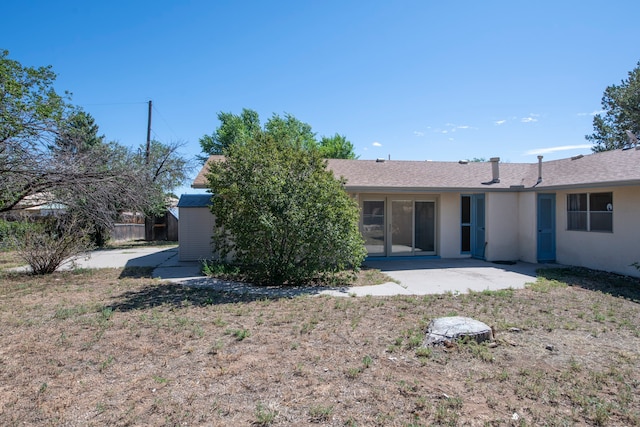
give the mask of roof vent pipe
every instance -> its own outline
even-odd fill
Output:
[[[498,183],[500,182],[499,171],[499,164],[500,158],[498,157],[494,157],[489,159],[492,164],[492,183]]]
[[[542,162],[543,156],[541,155],[539,155],[537,156],[538,160],[538,179],[537,183],[543,182],[542,181]]]
[[[628,148],[634,147],[638,150],[638,137],[630,130],[625,130],[626,135],[627,135],[629,147]]]

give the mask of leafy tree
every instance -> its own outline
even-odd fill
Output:
[[[243,109],[240,115],[229,113],[219,113],[218,118],[221,124],[212,135],[206,135],[199,139],[203,154],[197,158],[204,163],[210,155],[219,155],[224,153],[224,149],[235,143],[243,143],[254,137],[261,131],[280,141],[286,141],[294,146],[303,148],[307,150],[319,150],[325,158],[356,158],[353,146],[344,136],[336,134],[332,137],[322,137],[319,142],[310,125],[297,119],[293,115],[287,114],[283,117],[275,114],[262,127],[257,112],[249,109]]]
[[[332,137],[322,137],[319,143],[320,154],[325,158],[344,159],[356,159],[353,144],[344,136],[337,133]]]
[[[69,107],[64,98],[56,93],[52,86],[56,75],[49,67],[26,67],[8,57],[8,50],[0,51],[0,212],[7,211],[13,208],[24,199],[38,192],[46,189],[46,172],[48,165],[42,151],[43,144],[54,143],[57,127]]]
[[[36,68],[23,66],[17,61],[9,59],[9,52],[1,49],[0,54],[0,144],[0,154],[5,154],[8,150],[31,146],[39,143],[43,140],[53,141],[57,126],[68,107],[64,97],[57,94],[53,88],[53,84],[56,76],[50,66]]]
[[[300,121],[290,114],[286,114],[284,118],[276,114],[272,116],[265,125],[265,132],[273,137],[277,141],[288,144],[292,146],[308,150],[312,150],[318,147],[314,132],[309,124]]]
[[[27,67],[9,58],[6,50],[0,54],[0,213],[18,210],[45,203],[57,202],[66,206],[67,216],[74,221],[63,221],[55,227],[55,233],[46,232],[50,242],[62,244],[69,235],[78,242],[85,242],[74,234],[79,230],[93,234],[94,243],[104,243],[104,237],[115,221],[118,213],[124,210],[145,211],[153,210],[157,200],[163,198],[164,192],[173,189],[172,183],[179,185],[186,175],[186,168],[180,176],[179,169],[187,163],[176,157],[175,147],[164,151],[158,148],[150,162],[140,161],[141,155],[114,142],[105,143],[93,118],[68,103],[68,95],[59,96],[53,88],[55,74],[50,67]],[[55,253],[48,251],[35,239],[24,240],[33,243],[35,254],[39,251],[46,257]],[[77,251],[78,246],[67,246]]]
[[[592,151],[597,152],[623,148],[629,144],[627,130],[636,135],[640,135],[640,61],[635,68],[628,73],[628,78],[621,81],[620,85],[612,85],[606,88],[601,101],[604,113],[595,115],[593,121],[594,133],[586,136],[587,140],[593,143]]]
[[[59,96],[52,87],[56,77],[50,67],[35,68],[22,66],[19,62],[9,59],[7,51],[1,51],[0,59],[0,213],[20,207],[28,207],[28,200],[35,195],[46,195],[78,209],[84,204],[84,214],[97,222],[108,226],[112,221],[113,213],[119,209],[152,210],[158,198],[185,181],[190,164],[176,152],[181,144],[164,144],[154,141],[149,162],[141,161],[141,154],[113,142],[106,142],[92,116],[69,105],[67,96]]]
[[[167,213],[169,199],[174,196],[171,192],[186,181],[190,170],[192,166],[191,162],[180,155],[179,150],[184,144],[176,142],[166,144],[152,139],[149,146],[149,157],[139,157],[140,168],[146,172],[146,203],[144,207],[145,219],[145,240],[153,240],[159,237],[155,235],[154,226],[156,217],[161,217]],[[140,154],[146,152],[146,147],[141,146],[139,150]]]
[[[61,123],[52,149],[62,155],[71,155],[86,151],[94,147],[98,147],[105,142],[105,135],[99,135],[99,128],[94,119],[91,115],[83,111],[76,111],[66,118]]]
[[[226,160],[210,164],[208,181],[211,192],[215,195],[211,209],[216,219],[214,242],[222,260],[233,255],[233,260],[255,283],[272,284],[298,284],[351,267],[357,268],[363,260],[366,252],[358,227],[358,207],[343,189],[343,182],[335,178],[318,151],[304,149],[301,144],[290,144],[299,136],[294,125],[293,135],[283,134],[279,140],[269,131],[261,132],[241,144],[231,144],[225,149]]]
[[[260,120],[257,112],[247,109],[243,109],[241,115],[235,115],[231,113],[220,112],[217,116],[221,124],[212,135],[205,135],[200,139],[200,143],[204,156],[199,156],[199,160],[204,163],[207,159],[209,155],[218,154],[222,154],[225,148],[237,141],[241,142],[245,141],[253,136],[261,130]]]

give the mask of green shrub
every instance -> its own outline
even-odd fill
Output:
[[[15,238],[21,239],[27,232],[29,230],[37,226],[31,221],[26,220],[18,221],[11,221],[0,219],[0,250],[9,250],[13,248],[14,237]]]
[[[214,195],[211,209],[216,219],[214,243],[221,259],[226,260],[232,253],[233,261],[252,282],[260,284],[302,284],[350,268],[358,268],[366,255],[363,241],[358,229],[359,210],[355,201],[345,192],[342,181],[334,177],[317,150],[304,148],[286,136],[275,137],[267,133],[259,133],[247,141],[230,145],[225,152],[225,161],[211,162],[208,177],[209,189]]]

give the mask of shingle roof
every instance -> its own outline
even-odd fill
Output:
[[[209,170],[208,166],[210,162],[217,161],[224,161],[224,155],[211,155],[207,160],[207,162],[203,166],[194,180],[192,184],[192,188],[201,188],[199,189],[207,188],[207,181],[206,176]]]
[[[616,150],[592,154],[577,158],[548,161],[542,163],[542,181],[538,183],[538,163],[499,163],[499,183],[488,184],[492,179],[492,164],[488,162],[471,162],[464,164],[456,162],[406,161],[398,160],[385,161],[328,159],[328,167],[338,177],[343,176],[346,180],[347,191],[362,192],[452,191],[474,190],[491,191],[505,191],[521,188],[553,189],[557,188],[617,185],[640,185],[640,150],[630,149],[628,150]],[[206,188],[205,174],[207,169],[206,164],[195,179],[193,188]],[[222,160],[223,156],[212,156],[208,161]]]
[[[542,172],[543,181],[538,187],[547,188],[626,185],[640,185],[640,150],[632,149],[625,150],[614,150],[566,159],[543,162]]]
[[[513,185],[533,186],[537,178],[537,165],[504,163],[499,165],[499,174],[500,182],[492,184],[482,184],[492,181],[492,164],[487,162],[471,162],[464,164],[452,162],[406,161],[346,160],[332,159],[328,161],[328,166],[336,176],[342,176],[347,179],[346,189],[353,191],[381,190],[388,191],[410,190],[423,191],[440,191],[466,189],[508,189]]]

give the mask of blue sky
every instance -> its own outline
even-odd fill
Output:
[[[11,58],[29,66],[51,65],[58,75],[56,89],[73,93],[72,102],[92,114],[107,138],[134,147],[146,141],[147,100],[154,100],[152,136],[162,142],[184,141],[183,155],[191,158],[200,152],[199,138],[215,131],[218,111],[239,113],[243,107],[256,110],[264,121],[272,115],[289,113],[310,124],[318,136],[342,133],[354,144],[356,153],[363,159],[381,158],[455,161],[464,158],[500,157],[507,162],[535,162],[539,153],[547,160],[591,152],[584,136],[592,132],[592,115],[601,109],[600,100],[607,85],[620,83],[640,60],[636,18],[640,13],[640,2],[634,1],[412,1],[165,1],[113,1],[105,2],[6,0],[1,4],[0,48],[9,50]],[[185,186],[176,192],[194,192]]]

